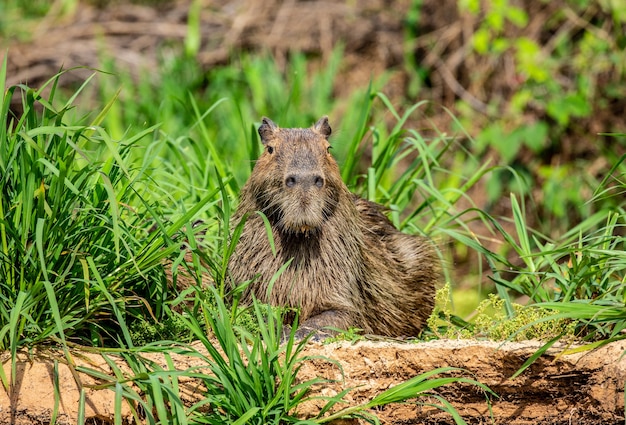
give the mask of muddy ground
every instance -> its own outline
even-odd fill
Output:
[[[469,384],[451,384],[435,392],[452,403],[467,423],[520,425],[541,424],[624,424],[624,385],[626,374],[626,361],[623,357],[626,342],[617,342],[593,351],[574,354],[563,354],[564,346],[552,349],[516,379],[509,379],[515,372],[541,345],[537,342],[511,343],[459,340],[440,340],[417,344],[364,341],[356,344],[342,343],[326,345],[311,343],[304,354],[331,358],[337,361],[343,371],[343,375],[337,366],[323,360],[307,361],[298,376],[298,380],[307,380],[318,376],[335,379],[337,383],[318,385],[311,395],[332,396],[346,388],[354,389],[344,398],[349,405],[361,404],[387,389],[419,374],[441,367],[459,367],[467,371],[456,375],[475,379],[491,388],[498,396],[487,398],[483,391]],[[18,425],[49,423],[54,406],[54,365],[56,360],[60,395],[57,424],[76,424],[79,393],[75,378],[65,364],[62,351],[37,350],[30,354],[20,353],[16,381],[11,392],[0,392],[0,422]],[[372,412],[380,418],[382,424],[454,424],[452,416],[424,404],[435,402],[433,398],[420,398],[421,403],[394,404]],[[102,383],[80,372],[78,376],[86,391],[86,424],[113,424],[114,394],[111,389],[93,389],[92,385]],[[111,375],[111,371],[100,355],[76,351],[71,354],[76,364]],[[188,380],[181,383],[183,398],[189,405],[202,397],[202,389],[198,382]],[[174,354],[173,359],[178,370],[202,364],[198,359]],[[300,407],[299,414],[304,417],[316,416],[322,407],[322,402],[309,402]],[[165,366],[162,355],[144,354],[150,358]],[[133,423],[129,410],[125,405],[124,422]],[[4,362],[5,375],[10,377],[10,362],[7,358]],[[365,421],[351,420],[343,423],[361,424]],[[201,346],[196,345],[197,350],[206,353]]]

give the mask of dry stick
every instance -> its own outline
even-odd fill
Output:
[[[250,23],[254,23],[257,18],[262,14],[259,6],[264,3],[254,1],[247,3],[245,8],[246,12],[242,13],[236,13],[229,30],[224,37],[224,44],[227,46],[233,46],[240,40],[243,33],[248,27]]]
[[[461,25],[458,23],[448,27],[438,39],[438,41],[426,57],[424,62],[428,65],[433,65],[436,67],[444,81],[453,92],[460,98],[469,104],[476,110],[482,113],[487,113],[487,105],[474,96],[462,86],[454,76],[449,67],[440,58],[441,54],[450,43],[450,41],[458,37],[462,29]],[[454,63],[453,68],[454,70],[464,59],[470,46],[470,38],[462,47],[455,52],[447,61]]]
[[[423,44],[418,41],[423,38],[427,40],[436,40],[434,47],[430,48],[425,60],[425,64],[432,66],[436,64],[436,58],[441,57],[442,53],[450,44],[455,39],[462,33],[462,28],[459,21],[447,27],[442,31],[437,30],[424,36],[419,37],[415,46]],[[425,42],[423,47],[428,46]]]
[[[487,113],[487,105],[475,97],[460,84],[449,70],[443,61],[437,58],[436,64],[437,68],[445,82],[453,92],[463,100],[468,103],[476,110],[482,113]]]
[[[268,39],[270,40],[274,39],[278,40],[282,39],[282,35],[284,32],[284,30],[288,23],[291,10],[294,6],[295,0],[287,0],[279,9],[274,20],[271,31],[269,32]]]
[[[597,37],[603,40],[609,44],[613,49],[617,49],[615,42],[615,38],[610,35],[606,30],[590,24],[587,15],[593,15],[597,11],[594,11],[589,8],[587,13],[582,17],[578,16],[570,7],[565,7],[564,12],[567,18],[578,26],[593,34]]]

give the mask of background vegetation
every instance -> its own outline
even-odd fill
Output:
[[[298,369],[302,347],[291,340],[287,347],[280,345],[281,322],[261,305],[246,313],[220,303],[228,258],[236,241],[229,238],[237,196],[259,152],[256,129],[260,116],[269,116],[282,126],[308,126],[325,113],[331,116],[333,152],[340,162],[344,179],[354,192],[388,206],[391,220],[403,231],[428,235],[437,241],[452,295],[441,298],[425,337],[466,334],[508,338],[536,325],[549,345],[566,333],[598,344],[624,337],[626,289],[626,140],[623,131],[626,11],[616,3],[593,1],[529,2],[453,2],[452,24],[442,17],[436,30],[426,20],[432,6],[427,0],[411,2],[400,35],[404,56],[400,63],[360,82],[350,80],[350,42],[338,43],[320,58],[305,51],[289,51],[282,60],[272,53],[241,49],[230,53],[227,64],[202,67],[201,1],[188,4],[187,31],[180,44],[160,44],[156,68],[130,72],[112,50],[100,55],[99,71],[80,69],[50,73],[46,80],[6,85],[1,110],[0,149],[0,348],[15,354],[20,347],[56,343],[66,348],[75,344],[122,349],[147,400],[119,377],[109,384],[120,396],[134,401],[137,416],[147,416],[150,422],[214,423],[239,417],[240,423],[298,421],[292,415],[308,389],[288,380]],[[187,411],[176,394],[177,373],[155,369],[131,354],[137,345],[200,355],[184,343],[199,338],[211,355],[206,359],[220,380],[204,376],[208,400],[222,409],[197,405]],[[34,43],[27,30],[45,21],[66,20],[90,5],[73,1],[31,2],[12,0],[0,5],[0,31],[9,50],[0,77],[0,86],[14,79],[10,59],[19,43]],[[412,397],[433,387],[421,380],[407,384],[407,391],[388,400]],[[523,317],[517,328],[503,331],[492,323]],[[210,329],[229,359],[225,362],[205,335]],[[497,294],[488,308],[479,303],[488,291]],[[202,284],[204,275],[215,283],[216,294]],[[322,416],[340,401],[331,398]],[[87,78],[73,80],[70,76],[87,71]],[[232,400],[251,400],[252,405],[235,405]],[[344,414],[360,415],[371,405]],[[160,410],[164,396],[169,410]]]

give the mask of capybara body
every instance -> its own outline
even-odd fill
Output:
[[[383,213],[383,207],[352,194],[342,180],[338,166],[330,152],[329,138],[331,131],[327,118],[323,117],[309,129],[282,129],[265,117],[258,131],[265,149],[258,160],[250,177],[242,190],[240,204],[235,215],[236,222],[247,214],[247,221],[229,265],[230,276],[233,286],[251,280],[240,301],[251,304],[252,297],[273,305],[298,308],[303,329],[320,329],[326,327],[344,329],[355,327],[368,334],[402,337],[418,335],[433,308],[435,287],[438,276],[438,260],[431,243],[427,239],[400,233]],[[272,250],[263,217],[256,211],[262,211],[271,225],[276,254]],[[288,261],[289,264],[271,285],[272,278]]]

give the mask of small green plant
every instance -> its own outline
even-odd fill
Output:
[[[337,330],[337,333],[324,339],[323,342],[325,344],[329,344],[333,343],[346,341],[352,344],[364,339],[362,333],[362,329],[352,327],[346,330]]]
[[[190,334],[184,321],[176,314],[170,313],[164,320],[155,322],[147,320],[143,318],[137,319],[132,322],[129,328],[131,340],[135,346],[145,346],[152,342],[168,340],[172,341],[187,342],[190,338]]]
[[[211,371],[211,375],[203,375],[202,380],[207,389],[203,401],[192,410],[203,405],[212,407],[197,420],[201,423],[232,423],[238,420],[242,423],[273,424],[298,422],[296,418],[290,416],[290,412],[299,404],[311,386],[323,380],[317,379],[296,385],[295,381],[300,362],[306,360],[301,353],[307,341],[294,342],[295,325],[291,330],[291,334],[285,345],[281,346],[281,340],[283,336],[282,317],[276,317],[270,307],[255,303],[254,310],[259,333],[255,335],[234,324],[230,311],[216,292],[211,302],[203,307],[201,319],[204,323],[198,322],[193,315],[188,316],[187,325],[208,352],[208,357],[203,357]],[[217,348],[212,340],[207,338],[204,328],[211,330],[211,334],[217,341]]]
[[[471,320],[466,321],[454,315],[450,301],[450,287],[448,283],[442,288],[438,290],[436,296],[436,306],[428,320],[428,327],[438,338],[455,339],[485,339],[497,341],[517,341],[534,340],[547,341],[556,337],[563,338],[575,338],[577,329],[577,321],[555,315],[555,311],[546,309],[542,304],[525,306],[518,304],[512,303],[513,315],[508,315],[507,310],[507,302],[494,294],[490,294],[487,299],[483,300],[474,311]]]
[[[435,306],[432,313],[427,320],[427,326],[429,331],[437,338],[445,338],[449,339],[462,338],[469,338],[473,337],[473,325],[463,320],[454,314],[451,299],[451,286],[447,282],[443,287],[437,290],[435,296]]]
[[[566,319],[553,318],[553,312],[533,305],[525,306],[513,303],[514,315],[512,319],[506,315],[505,301],[498,298],[495,294],[491,294],[488,299],[483,301],[476,309],[476,315],[473,321],[475,337],[486,337],[491,340],[499,341],[510,340],[516,341],[535,340],[546,341],[558,336],[571,338],[575,335],[576,323]],[[490,315],[487,311],[494,312]],[[548,317],[552,320],[544,320]]]

